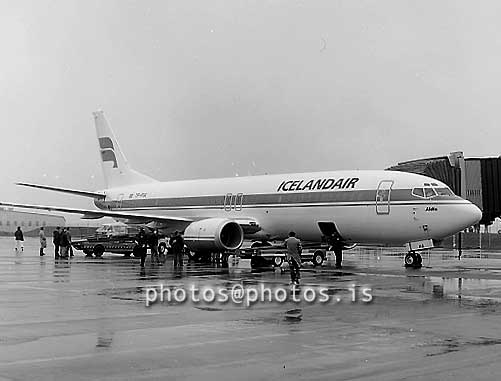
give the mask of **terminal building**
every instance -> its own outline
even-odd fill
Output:
[[[46,234],[51,234],[55,227],[60,226],[66,226],[66,221],[64,217],[51,214],[19,211],[17,211],[12,208],[0,208],[0,235],[7,236],[13,235],[18,226],[20,226],[24,234],[28,236],[33,236],[38,235],[39,228],[43,226],[46,231]]]

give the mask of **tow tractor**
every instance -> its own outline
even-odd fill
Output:
[[[263,267],[271,264],[276,267],[280,267],[286,259],[287,249],[282,245],[270,245],[272,246],[254,247],[244,249],[240,249],[240,258],[245,259],[251,259],[251,267]],[[319,246],[317,245],[312,247],[304,246],[301,254],[302,262],[312,262],[314,266],[321,266],[326,258],[327,246]]]

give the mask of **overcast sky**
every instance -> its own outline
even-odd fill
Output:
[[[161,180],[203,178],[253,174],[346,169],[381,169],[401,161],[464,150],[466,156],[498,156],[500,152],[501,88],[501,3],[497,1],[340,1],[336,0],[320,1],[201,1],[13,1],[0,0],[0,99],[1,159],[0,200],[90,207],[87,200],[16,187],[13,183],[20,180],[84,189],[97,189],[104,186],[91,111],[103,109],[130,163],[136,169]]]

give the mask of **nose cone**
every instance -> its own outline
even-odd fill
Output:
[[[477,206],[465,200],[460,203],[441,208],[444,213],[440,213],[439,219],[440,223],[433,225],[430,231],[435,239],[440,239],[458,233],[469,227],[478,223],[482,217],[482,212]]]
[[[471,205],[471,218],[472,218],[468,226],[471,226],[477,224],[482,218],[482,212],[476,205],[472,204]]]
[[[454,223],[457,224],[458,232],[478,223],[482,217],[482,211],[475,205],[470,202],[466,204],[461,205],[460,210],[456,210]]]

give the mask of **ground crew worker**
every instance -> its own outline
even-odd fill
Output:
[[[68,258],[70,242],[68,236],[66,229],[67,228],[63,228],[59,238],[60,253],[60,257],[63,258]]]
[[[141,268],[144,268],[146,256],[147,254],[147,240],[146,233],[144,229],[145,228],[140,228],[140,229],[136,237],[136,239],[137,243],[138,243],[141,260],[140,264]]]
[[[341,236],[336,231],[330,238],[330,243],[335,254],[336,261],[335,266],[337,269],[342,268],[342,262],[343,256],[342,252],[344,245]]]
[[[177,231],[174,234],[174,236],[170,238],[169,243],[172,249],[172,251],[174,255],[174,267],[181,266],[182,268],[183,264],[184,240],[184,239],[181,234]]]
[[[288,238],[284,241],[287,248],[287,259],[289,263],[291,276],[291,284],[295,285],[299,285],[300,281],[300,277],[301,257],[302,248],[300,240],[295,237],[295,232],[291,231]]]
[[[45,255],[44,250],[47,246],[47,242],[43,227],[41,227],[40,230],[39,234],[40,246],[40,256],[44,256]]]
[[[159,238],[158,229],[156,229],[150,234],[149,239],[149,241],[151,253],[151,260],[152,264],[156,262],[157,264],[161,264],[158,253],[158,246]]]
[[[72,239],[70,231],[70,227],[67,227],[66,229],[66,233],[68,240],[68,246],[69,256],[72,257],[74,256],[72,244]]]
[[[58,259],[60,255],[59,256],[60,240],[60,235],[61,235],[60,231],[60,227],[58,226],[53,232],[53,242],[55,249],[54,254],[55,252],[55,259]]]
[[[24,251],[24,244],[23,246],[24,238],[23,233],[21,229],[22,228],[18,226],[16,231],[15,232],[16,247],[15,248],[16,253],[18,253],[20,251]]]

